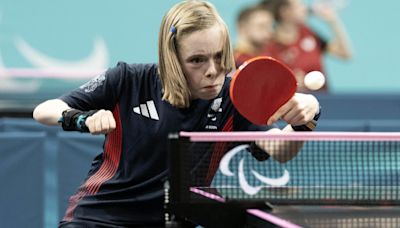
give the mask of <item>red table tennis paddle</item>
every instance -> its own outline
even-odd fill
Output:
[[[293,96],[297,88],[297,83],[294,74],[287,66],[273,58],[269,57],[263,56],[253,58],[247,61],[240,66],[233,76],[230,87],[230,96],[234,105],[241,115],[242,115],[254,124],[265,125],[270,117]]]

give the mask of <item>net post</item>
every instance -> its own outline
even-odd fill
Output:
[[[184,147],[185,143],[188,139],[186,138],[181,138],[178,133],[170,133],[168,136],[167,160],[168,174],[168,178],[164,184],[164,197],[165,219],[165,227],[171,228],[184,227],[186,222],[182,216],[183,212],[187,210],[190,198],[189,177],[190,173],[186,164],[190,159],[189,155],[185,151]]]
[[[189,178],[190,173],[184,168],[188,166],[183,164],[188,164],[189,160],[188,155],[183,148],[184,144],[185,138],[180,138],[178,133],[171,133],[168,137],[169,141],[168,152],[168,163],[169,175],[170,201],[178,203],[187,202],[189,199]]]

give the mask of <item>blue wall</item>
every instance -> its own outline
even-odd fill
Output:
[[[144,1],[121,0],[115,1],[97,1],[93,0],[81,1],[76,0],[64,1],[39,0],[30,1],[0,0],[0,67],[16,67],[39,68],[40,64],[34,63],[21,52],[22,44],[25,43],[48,58],[65,63],[81,60],[89,56],[93,51],[95,41],[104,42],[105,52],[105,61],[100,65],[107,67],[115,65],[117,61],[122,60],[129,62],[152,62],[157,61],[157,34],[162,16],[170,7],[180,1],[168,0],[158,1],[154,0]],[[396,67],[400,46],[396,44],[400,38],[400,31],[397,24],[400,16],[396,10],[400,8],[400,1],[384,1],[350,1],[348,7],[341,10],[340,15],[347,28],[354,50],[354,59],[347,63],[328,57],[326,60],[329,78],[333,93],[398,93],[400,89],[400,69]],[[4,103],[12,96],[16,96],[15,100],[27,103],[37,103],[42,100],[59,95],[64,92],[76,87],[86,80],[37,79],[11,80],[0,76],[0,107],[6,105],[15,105],[14,101]],[[236,40],[235,27],[235,18],[239,10],[243,6],[257,1],[238,0],[234,1],[212,0],[231,29],[232,40]],[[324,23],[311,18],[310,23],[321,33],[329,37],[329,31]]]
[[[102,151],[104,136],[93,136],[89,134],[82,134],[75,132],[63,132],[60,128],[43,126],[30,119],[24,119],[2,118],[0,122],[0,177],[3,184],[0,190],[0,211],[1,227],[24,227],[39,228],[46,227],[51,228],[57,226],[58,222],[63,216],[67,207],[68,199],[77,189],[84,179],[94,157]]]

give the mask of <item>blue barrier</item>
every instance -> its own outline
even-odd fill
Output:
[[[1,227],[25,227],[40,228],[44,226],[44,177],[43,172],[44,164],[44,151],[45,133],[2,132],[0,135],[0,179],[3,183],[0,189],[0,213]]]
[[[400,132],[400,118],[396,120],[370,120],[368,123],[369,131],[384,132]]]
[[[321,118],[318,122],[317,126],[315,130],[318,131],[333,131],[354,132],[363,132],[368,131],[369,127],[368,124],[369,122],[365,120],[351,120],[331,119],[327,119]]]
[[[400,120],[400,95],[378,94],[337,94],[333,95],[317,94],[316,95],[322,107],[323,111],[321,118],[328,119],[357,120],[378,120],[387,119]]]
[[[42,155],[36,166],[40,171],[40,177],[33,176],[25,177],[25,179],[42,181],[42,189],[36,192],[41,193],[41,197],[34,197],[40,201],[41,210],[34,210],[41,213],[41,224],[36,226],[35,223],[27,223],[23,225],[13,226],[4,226],[7,227],[56,227],[59,220],[63,215],[65,211],[69,197],[78,186],[85,176],[89,168],[95,153],[100,153],[102,145],[102,136],[93,136],[89,134],[83,134],[75,132],[64,132],[59,127],[53,126],[44,126],[31,119],[3,118],[0,121],[0,133],[9,135],[12,140],[3,142],[4,146],[8,146],[9,141],[13,146],[14,140],[17,140],[21,146],[21,150],[28,145],[23,136],[27,134],[29,135],[38,136],[37,142],[41,144],[42,148],[31,147],[30,154],[40,153]],[[13,224],[13,216],[2,218],[3,224]],[[3,210],[3,205],[7,205],[13,202],[7,202],[0,206]],[[23,210],[12,210],[16,213],[20,213]],[[25,213],[25,216],[31,217],[31,215]],[[22,219],[20,222],[26,221]],[[0,145],[0,152],[2,148]],[[8,198],[3,199],[8,200]]]

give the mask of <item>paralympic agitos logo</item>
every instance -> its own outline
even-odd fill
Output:
[[[219,168],[222,174],[226,176],[231,176],[232,178],[236,174],[238,178],[240,186],[245,193],[251,195],[257,194],[263,187],[276,187],[285,186],[289,182],[290,178],[289,172],[285,168],[282,176],[277,178],[270,178],[262,175],[256,171],[250,168],[251,174],[262,184],[255,186],[253,186],[247,181],[245,171],[244,169],[245,157],[242,157],[239,162],[237,173],[232,172],[229,167],[230,163],[234,156],[238,154],[239,152],[244,151],[249,149],[249,145],[239,145],[227,152],[221,160]]]

